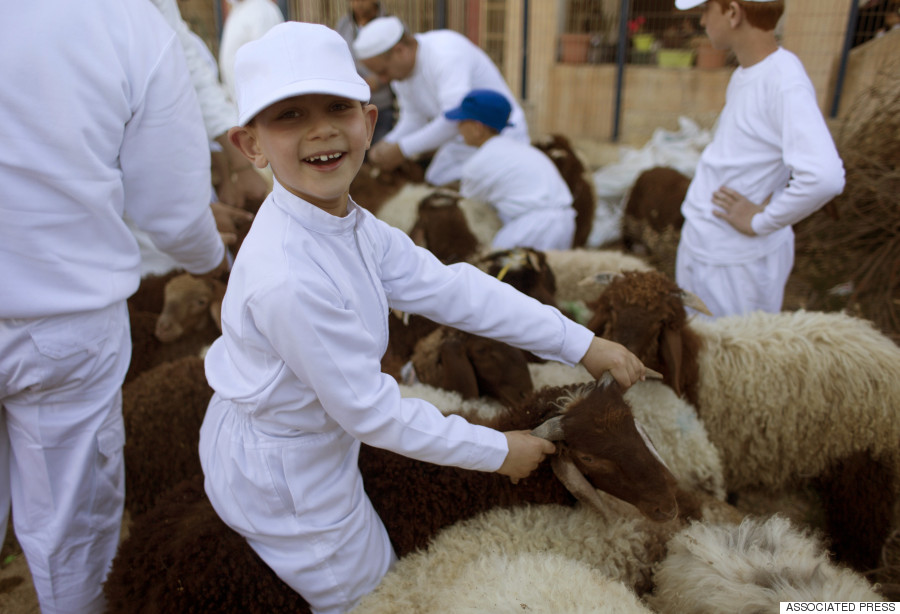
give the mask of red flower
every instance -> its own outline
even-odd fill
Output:
[[[630,34],[634,34],[639,33],[646,21],[645,16],[639,16],[635,18],[628,21],[628,29]]]

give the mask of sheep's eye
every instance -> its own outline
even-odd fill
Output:
[[[198,298],[200,299],[195,299],[195,306],[199,308],[203,308],[207,307],[209,301],[205,298]]]
[[[583,454],[578,457],[582,462],[589,464],[594,463],[595,460],[593,456],[589,455],[585,455]]]

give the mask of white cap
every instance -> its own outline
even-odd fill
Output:
[[[359,60],[369,59],[390,50],[402,37],[404,30],[404,25],[400,19],[393,16],[376,18],[359,29],[357,36],[353,43],[353,49],[356,56]]]
[[[280,100],[299,95],[315,93],[336,95],[365,102],[370,99],[371,91],[368,85],[357,72],[349,46],[339,33],[323,25],[290,21],[272,27],[264,36],[241,46],[236,53],[234,68],[236,97],[238,109],[238,124],[244,126],[263,109]]]
[[[676,8],[681,10],[685,10],[694,8],[708,1],[706,0],[676,0],[675,3]],[[772,2],[776,0],[742,0],[748,2]]]

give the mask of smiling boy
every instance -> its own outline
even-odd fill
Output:
[[[555,447],[523,431],[502,433],[447,415],[420,399],[401,398],[397,381],[380,371],[388,340],[388,312],[393,307],[483,336],[492,337],[571,365],[580,361],[597,378],[607,369],[625,388],[644,376],[645,369],[637,358],[620,345],[605,341],[560,314],[466,264],[447,267],[399,230],[381,222],[349,198],[349,187],[370,144],[377,112],[368,102],[370,89],[357,73],[347,44],[336,32],[320,25],[287,21],[238,51],[235,68],[240,123],[228,135],[256,167],[272,166],[274,189],[260,209],[234,263],[222,308],[222,335],[206,353],[206,376],[214,392],[201,429],[200,452],[207,494],[220,517],[242,536],[279,577],[303,596],[316,614],[346,612],[378,584],[395,559],[388,535],[366,495],[357,463],[361,442],[428,462],[499,473],[515,478],[526,477]]]

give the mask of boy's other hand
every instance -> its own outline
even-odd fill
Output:
[[[756,236],[751,224],[753,216],[763,211],[771,198],[771,194],[761,205],[754,204],[741,194],[727,187],[723,187],[712,194],[712,203],[721,209],[713,209],[713,214],[717,217],[726,221],[741,233],[750,236]]]
[[[555,445],[549,441],[534,436],[524,431],[509,431],[504,433],[507,439],[509,451],[506,458],[497,473],[509,476],[514,484],[520,479],[527,477],[545,458],[549,454],[555,453],[556,449]]]

